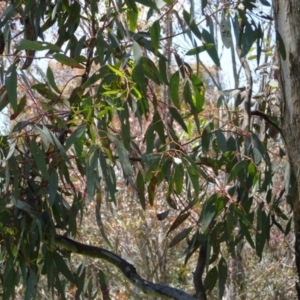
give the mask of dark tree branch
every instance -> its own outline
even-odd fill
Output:
[[[67,237],[59,235],[55,235],[55,245],[63,248],[73,253],[75,253],[90,257],[97,258],[105,260],[109,262],[118,268],[126,277],[130,282],[147,294],[153,294],[158,295],[162,297],[170,299],[187,300],[195,300],[194,297],[178,289],[163,285],[153,283],[146,280],[141,277],[137,272],[134,266],[119,256],[105,249],[80,243]],[[47,243],[49,241],[44,241]]]
[[[199,249],[199,253],[196,270],[195,270],[193,278],[195,290],[196,290],[196,295],[197,299],[201,300],[205,300],[207,299],[205,290],[202,278],[205,267],[206,258],[207,254],[207,240],[205,240],[201,245]]]

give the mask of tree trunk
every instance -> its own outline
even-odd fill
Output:
[[[290,183],[289,191],[286,191],[291,200],[293,207],[295,234],[295,245],[296,265],[298,277],[298,281],[296,284],[298,299],[300,299],[300,286],[299,282],[300,276],[300,54],[300,0],[273,0],[276,28],[283,40],[286,52],[286,57],[285,61],[279,53],[280,74],[279,78],[281,90],[280,100],[281,110],[281,123],[291,170]],[[281,46],[278,52],[282,54]]]

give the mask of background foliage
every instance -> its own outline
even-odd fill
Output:
[[[9,129],[1,137],[0,201],[2,299],[12,299],[18,294],[27,299],[47,297],[47,288],[57,298],[145,299],[145,295],[126,281],[107,263],[71,253],[57,244],[57,234],[78,239],[87,245],[103,246],[133,263],[141,276],[150,281],[177,287],[199,299],[214,298],[256,298],[293,297],[292,286],[276,279],[284,267],[287,271],[284,278],[290,280],[294,275],[291,247],[291,201],[289,197],[290,179],[278,123],[279,116],[276,75],[278,55],[286,56],[281,36],[273,30],[270,4],[267,0],[232,3],[225,1],[201,1],[201,5],[188,1],[69,1],[45,1],[15,1],[1,2],[0,63],[0,108],[4,111],[9,107]],[[209,56],[209,63],[203,63],[202,52]],[[262,279],[255,276],[263,271]],[[274,48],[277,41],[279,52]]]

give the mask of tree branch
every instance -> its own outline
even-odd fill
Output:
[[[205,240],[201,245],[199,249],[199,253],[196,270],[195,270],[193,278],[195,290],[196,290],[197,299],[201,300],[205,300],[207,299],[204,286],[203,284],[202,277],[204,271],[207,253],[207,240]]]
[[[90,257],[97,258],[105,260],[109,262],[118,268],[126,277],[129,281],[144,292],[148,294],[155,294],[169,299],[188,300],[195,300],[195,298],[188,294],[178,289],[171,287],[150,282],[142,278],[137,272],[134,266],[119,256],[107,250],[100,247],[92,246],[80,243],[67,237],[59,235],[55,235],[55,245],[63,248],[73,253],[75,253]]]

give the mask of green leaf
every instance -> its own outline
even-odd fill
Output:
[[[158,112],[156,111],[153,117],[153,122],[152,120],[151,126],[153,126],[153,128],[157,133],[159,137],[162,144],[163,145],[167,144],[166,143],[165,130],[164,124]]]
[[[149,7],[153,9],[153,10],[157,10],[157,7],[154,1],[150,0],[140,0],[136,1],[136,2],[141,4],[147,7]]]
[[[191,74],[190,77],[191,82],[192,82],[195,98],[194,102],[193,100],[196,109],[198,113],[203,111],[203,107],[205,99],[205,91],[203,83],[201,79],[197,76],[193,74]]]
[[[13,64],[7,69],[5,76],[5,85],[7,92],[9,102],[11,105],[14,111],[17,111],[17,77],[16,66],[17,65]]]
[[[175,190],[178,195],[181,194],[183,186],[184,174],[184,169],[182,163],[176,164],[175,162],[174,167],[174,171],[175,186]]]
[[[129,154],[122,142],[115,138],[114,137],[113,141],[116,146],[118,157],[124,171],[127,176],[132,176],[133,174],[133,172],[130,160],[129,159]]]
[[[84,66],[83,66],[74,59],[69,57],[65,55],[60,53],[57,53],[53,55],[53,58],[62,64],[70,66],[76,68],[80,69],[84,69]]]
[[[200,53],[208,50],[214,47],[214,44],[204,44],[204,45],[196,47],[192,49],[191,49],[184,54],[186,55],[196,55]]]
[[[177,123],[181,126],[184,131],[188,133],[188,129],[185,123],[177,109],[174,109],[176,108],[170,106],[169,109],[169,111],[171,115]]]
[[[221,130],[219,128],[216,132],[217,141],[220,148],[223,153],[225,153],[227,150],[227,142],[225,136]]]
[[[155,191],[156,193],[157,184],[158,180],[156,176],[152,176],[148,185],[147,192],[148,190],[148,195],[149,203],[152,207],[154,205]]]
[[[130,114],[129,109],[127,103],[124,103],[124,104],[120,110],[118,112],[119,118],[120,116],[121,130],[121,136],[125,149],[130,152],[131,150],[131,143],[133,143],[131,140],[131,129]]]
[[[74,131],[67,139],[64,146],[65,150],[65,151],[69,150],[71,146],[75,144],[76,140],[77,141],[85,134],[86,130],[86,125],[82,125],[78,127],[74,130]]]
[[[200,31],[193,17],[185,10],[183,12],[183,16],[185,21],[189,27],[196,37],[200,40],[202,39],[202,36]]]
[[[188,211],[187,213],[181,214],[177,217],[171,226],[167,233],[167,237],[169,233],[173,231],[185,221],[190,215],[190,214]]]
[[[225,291],[227,277],[228,275],[228,269],[227,264],[224,258],[222,256],[218,264],[218,276],[219,294],[219,299],[222,299]]]
[[[137,9],[128,8],[127,11],[127,20],[129,23],[129,27],[130,31],[134,32],[136,29],[138,17],[139,15]],[[136,6],[134,2],[132,3]],[[125,1],[128,2],[130,1]]]
[[[99,156],[100,158],[100,163],[103,176],[105,181],[106,187],[110,194],[111,198],[111,199],[114,203],[116,202],[116,198],[115,195],[117,191],[116,186],[116,179],[114,171],[112,167],[107,164],[105,156],[100,152]]]
[[[245,24],[244,28],[245,28],[242,36],[241,47],[242,51],[241,52],[241,57],[243,57],[247,55],[251,48],[253,44],[256,40],[258,35],[257,28],[253,29],[253,25],[248,22],[247,18],[244,18],[244,22]]]
[[[202,148],[202,152],[205,154],[207,154],[210,148],[211,138],[212,140],[212,135],[210,131],[210,124],[203,130],[201,142]]]
[[[12,261],[13,260],[8,258],[6,262],[5,267],[3,274],[3,290],[2,299],[5,300],[13,299],[14,297],[15,285],[17,285],[17,273],[14,268],[14,266]]]
[[[57,270],[61,272],[65,277],[66,279],[72,283],[76,284],[76,280],[73,274],[69,269],[65,261],[61,255],[57,252],[53,252],[53,260],[55,264]]]
[[[213,47],[208,49],[207,52],[215,64],[216,66],[220,67],[220,61],[218,55],[218,53],[216,49],[214,39],[212,35],[205,29],[203,29],[202,32],[202,36],[204,40],[207,44],[212,44],[215,46]]]
[[[58,181],[59,181],[57,172],[55,171],[57,170],[53,170],[50,174],[49,179],[49,204],[51,207],[54,203],[56,199],[57,192],[58,186]]]
[[[286,51],[284,43],[282,38],[278,30],[276,30],[276,40],[278,44],[278,46],[279,52],[283,60],[286,60]]]
[[[107,74],[101,74],[103,73],[98,74],[96,73],[92,75],[88,78],[88,79],[82,86],[83,89],[85,89],[89,87],[105,76]]]
[[[132,77],[132,78],[136,84],[137,83],[139,87],[139,90],[143,96],[146,96],[147,92],[147,81],[144,75],[143,68],[143,66],[141,62],[139,61],[135,66],[133,70]]]
[[[168,77],[167,72],[167,62],[165,58],[164,57],[160,57],[159,60],[159,71],[162,79],[164,83],[164,84],[169,85]]]
[[[205,278],[204,283],[205,290],[209,293],[212,291],[216,284],[218,277],[218,271],[216,266],[215,266],[211,269],[210,269]]]
[[[16,119],[16,118],[19,114],[23,113],[25,107],[27,102],[27,99],[25,95],[20,99],[20,100],[18,104],[17,109],[12,115],[11,113],[10,119],[12,120]]]
[[[229,184],[232,180],[236,178],[241,170],[244,170],[248,168],[249,162],[248,160],[242,160],[238,162],[237,162],[230,173],[229,178],[228,176],[227,184]]]
[[[184,86],[183,93],[183,97],[186,103],[190,106],[191,112],[192,114],[196,113],[196,109],[193,101],[193,98],[189,82],[187,81]]]
[[[87,192],[85,200],[86,203],[90,203],[92,200],[95,194],[97,177],[96,172],[97,161],[98,155],[98,150],[95,146],[93,147],[92,147],[87,155],[86,160],[86,174],[87,188]]]
[[[199,183],[199,175],[197,174],[197,170],[196,168],[192,168],[188,167],[187,169],[187,173],[190,180],[193,186],[195,195],[199,195],[200,188]]]
[[[245,225],[244,223],[246,222],[240,222],[241,230],[242,235],[246,237],[246,239],[251,247],[254,249],[255,249],[255,245],[252,239],[249,228],[250,227],[247,227],[251,225]],[[245,216],[243,215],[242,215],[244,219],[245,221]],[[248,219],[247,222],[249,223]]]
[[[235,204],[233,203],[231,203],[228,208],[227,212],[227,216],[226,221],[228,235],[230,238],[231,240],[232,236],[232,232],[236,226],[237,222],[237,218],[235,214],[234,208]]]
[[[36,51],[51,50],[56,52],[60,52],[61,50],[59,47],[53,44],[47,42],[43,42],[33,41],[25,39],[22,39],[16,46],[15,48],[18,50],[34,50]]]
[[[259,204],[257,211],[257,221],[256,240],[256,253],[259,257],[261,260],[264,247],[266,240],[267,235],[269,230],[269,226],[267,226],[267,216],[265,211],[264,210],[264,204],[263,202]]]
[[[49,180],[49,175],[46,162],[45,155],[44,151],[38,146],[35,140],[31,140],[30,145],[30,149],[32,156],[33,156],[39,170],[45,179]]]
[[[67,162],[68,160],[68,158],[65,151],[63,147],[55,135],[45,126],[35,126],[35,129],[39,132],[42,139],[44,145],[47,150],[50,143],[51,144],[56,147],[56,150],[59,150],[60,153]]]
[[[8,94],[6,90],[5,92],[1,94],[0,103],[0,112],[5,108],[8,106],[9,102]]]
[[[47,84],[38,83],[33,85],[32,86],[31,88],[37,91],[41,96],[45,98],[54,101],[52,102],[56,102],[58,99],[58,95],[57,95],[49,88]]]
[[[264,159],[267,165],[270,165],[270,158],[266,150],[265,150],[263,145],[258,136],[258,135],[253,132],[252,131],[251,137],[251,141],[253,146],[257,149],[260,154]]]
[[[203,207],[200,217],[200,222],[203,232],[204,232],[207,230],[213,219],[216,214],[216,205],[218,197],[217,194],[213,194],[213,195],[208,198],[210,199],[207,199]]]
[[[38,281],[37,274],[31,269],[28,270],[29,274],[27,278],[26,285],[25,298],[23,299],[28,300],[35,299],[37,291],[37,285]]]
[[[173,73],[170,79],[170,92],[172,101],[174,105],[178,108],[180,108],[179,95],[179,84],[180,80],[179,71],[175,71],[177,72]]]
[[[143,69],[145,76],[146,76],[152,80],[157,84],[160,85],[162,82],[161,76],[156,66],[153,61],[146,57],[142,57],[141,60],[143,64]]]
[[[0,22],[0,28],[2,28],[6,23],[7,25],[7,21],[14,15],[15,12],[16,14],[15,7],[16,4],[15,3],[11,3],[9,6],[7,2],[7,6],[6,6],[1,18],[2,20]]]
[[[184,229],[176,235],[171,241],[169,245],[169,248],[171,248],[177,245],[178,244],[187,237],[193,228],[194,227],[189,227]]]
[[[175,58],[175,60],[177,64],[177,65],[182,77],[185,78],[185,69],[184,65],[185,66],[184,62],[181,58],[178,53],[174,52],[176,53],[173,53]]]
[[[54,75],[50,67],[48,66],[46,75],[47,77],[48,82],[53,89],[59,94],[61,93],[55,82]]]
[[[161,30],[160,25],[160,21],[158,20],[156,20],[152,25],[150,29],[151,42],[154,50],[154,54],[157,54],[158,52],[159,46],[160,32]]]

